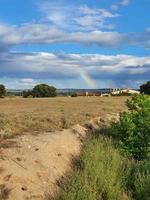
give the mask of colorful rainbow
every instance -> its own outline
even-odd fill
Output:
[[[78,71],[81,77],[87,84],[90,88],[95,89],[97,85],[96,84],[96,83],[90,76],[86,71],[80,68],[79,69]]]

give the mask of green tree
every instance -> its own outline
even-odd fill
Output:
[[[112,128],[113,137],[114,136],[116,136],[116,138],[119,138],[119,145],[123,153],[136,159],[140,160],[148,157],[150,153],[150,97],[146,95],[134,95],[131,99],[127,101],[127,105],[130,111],[131,112],[127,112],[121,113],[119,122],[115,123],[113,123]]]
[[[77,93],[73,93],[72,92],[71,97],[77,97],[78,96]]]
[[[28,98],[30,95],[32,98],[33,94],[32,90],[26,90],[22,92],[22,96],[25,98]]]
[[[6,90],[4,85],[0,85],[0,98],[4,97],[6,94]]]
[[[56,88],[52,86],[50,86],[46,84],[38,84],[40,85],[36,85],[33,89],[32,92],[34,97],[55,97],[56,95]]]
[[[146,94],[150,95],[150,81],[148,81],[148,82],[140,86],[140,92]]]

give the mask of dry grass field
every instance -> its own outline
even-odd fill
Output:
[[[18,134],[31,133],[52,132],[50,131],[60,130],[71,127],[71,126],[79,123],[81,125],[93,118],[99,116],[105,116],[105,114],[123,111],[126,109],[125,105],[125,101],[128,97],[80,97],[74,98],[60,97],[55,98],[32,99],[14,98],[10,98],[0,99],[0,131],[1,137],[7,137]]]

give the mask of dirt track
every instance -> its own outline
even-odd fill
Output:
[[[80,126],[75,126],[73,130],[65,130],[61,132],[49,133],[42,134],[37,136],[31,135],[27,135],[23,136],[13,139],[9,140],[5,143],[1,149],[0,166],[1,171],[0,174],[0,184],[4,184],[7,189],[10,189],[9,199],[12,200],[35,199],[44,199],[44,193],[48,193],[52,194],[56,188],[56,182],[70,167],[72,157],[79,155],[81,144],[79,137],[79,133],[84,137],[86,133],[86,129]]]
[[[81,138],[85,137],[88,131],[88,129],[79,125],[77,125],[70,129],[59,132],[49,133],[45,133],[38,135],[28,135],[20,136],[16,138],[7,140],[6,142],[1,144],[0,153],[0,187],[2,199],[6,197],[10,200],[28,200],[37,199],[42,200],[46,199],[46,195],[54,195],[55,191],[58,189],[57,182],[67,171],[71,170],[71,162],[72,158],[78,156],[80,152],[82,144]],[[105,122],[99,118],[96,123],[92,121],[89,123],[91,127],[98,128],[99,125]],[[107,119],[107,123],[111,119],[110,115]]]

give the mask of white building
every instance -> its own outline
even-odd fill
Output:
[[[140,91],[135,90],[131,89],[127,88],[129,89],[121,89],[115,90],[112,92],[110,93],[113,95],[122,94],[120,93],[133,94],[140,94]]]

